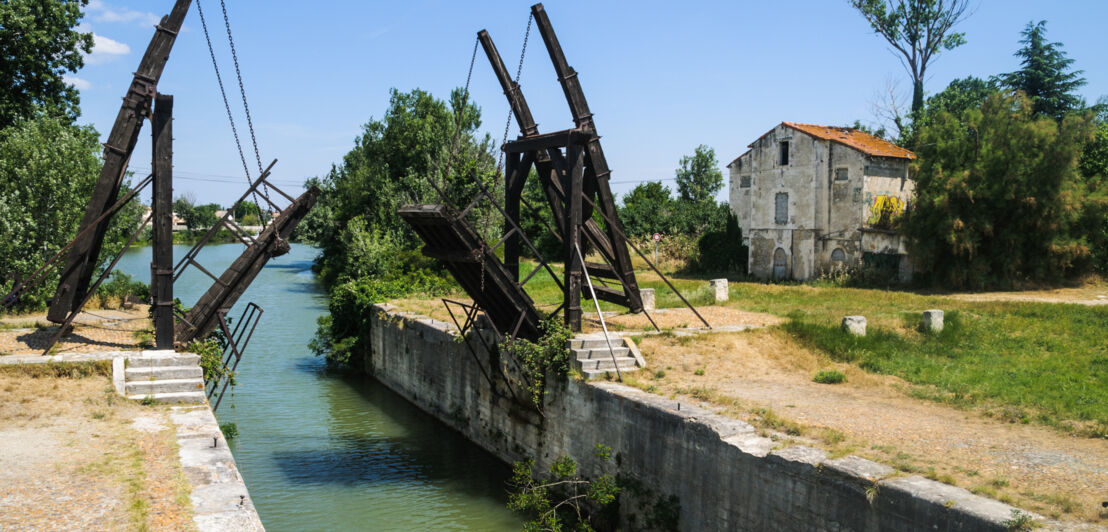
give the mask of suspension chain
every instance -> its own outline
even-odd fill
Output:
[[[225,90],[221,75],[212,44],[201,5],[200,0],[196,0],[196,5],[197,9],[215,73],[220,91],[239,155],[243,166],[245,176],[247,180],[248,186],[252,185],[249,168],[233,116]],[[255,203],[259,205],[259,211],[261,206],[255,191],[254,196]],[[259,214],[262,219],[264,225],[264,217]]]
[[[516,75],[515,80],[516,85],[518,86],[522,70],[531,28],[533,20],[533,15],[529,15],[528,21]],[[506,143],[512,119],[512,109],[510,103],[509,106],[501,147]],[[501,171],[503,167],[503,150],[500,150],[497,167],[498,171]]]
[[[252,121],[252,116],[249,108],[234,41],[225,2],[225,0],[220,0],[223,17],[238,84],[254,152],[259,170],[259,174],[265,171],[260,156],[260,152],[256,138],[255,130]],[[262,194],[267,203],[266,206],[267,212],[272,202],[269,197],[268,184],[264,182],[262,184]],[[258,214],[264,226],[266,223],[266,217],[260,212]],[[259,204],[259,211],[263,207]]]

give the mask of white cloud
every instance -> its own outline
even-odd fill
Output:
[[[125,44],[94,33],[93,35],[94,41],[93,51],[84,58],[88,64],[101,64],[109,61],[118,56],[130,54],[130,47]]]
[[[92,86],[91,82],[81,78],[74,76],[65,75],[62,79],[66,83],[72,85],[79,90],[89,90]]]
[[[135,22],[140,24],[149,26],[159,24],[161,17],[153,13],[138,11],[127,8],[114,8],[107,5],[101,0],[90,0],[87,8],[89,12],[93,13],[92,20],[99,22],[114,23],[118,22],[123,23],[128,23]]]

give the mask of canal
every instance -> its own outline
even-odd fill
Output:
[[[262,307],[265,313],[238,369],[237,387],[224,399],[217,414],[220,423],[236,423],[239,434],[230,446],[263,522],[269,531],[352,530],[519,530],[522,519],[506,509],[509,467],[370,378],[332,371],[306,347],[315,330],[317,318],[326,312],[326,296],[309,268],[317,250],[305,245],[293,245],[292,252],[269,262],[229,315],[236,317],[250,300]],[[213,281],[193,267],[175,284],[175,295],[190,307]],[[222,272],[243,250],[239,244],[207,245],[198,261],[213,272]],[[150,249],[141,247],[127,253],[117,268],[149,283]],[[182,257],[189,247],[175,246],[174,257]]]

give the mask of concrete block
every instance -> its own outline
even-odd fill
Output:
[[[922,315],[922,322],[921,327],[924,332],[938,333],[942,331],[944,326],[944,311],[942,310],[933,309],[924,311]]]
[[[728,282],[724,277],[723,279],[714,279],[709,281],[709,286],[714,295],[715,302],[724,302],[729,299]]]
[[[841,326],[844,331],[856,336],[866,336],[866,318],[863,316],[845,316],[842,321],[842,325]]]
[[[655,290],[651,288],[644,288],[640,290],[640,294],[642,301],[644,310],[649,311],[655,310]]]

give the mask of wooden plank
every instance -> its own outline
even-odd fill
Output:
[[[157,85],[178,33],[190,6],[192,0],[177,0],[170,14],[161,20],[136,71],[105,145],[103,166],[78,232],[92,225],[116,201],[129,159],[137,142],[143,120],[150,111]],[[62,323],[71,311],[78,310],[79,302],[83,300],[90,281],[97,266],[104,237],[111,221],[109,217],[97,224],[95,230],[74,244],[71,248],[47,317],[55,323]]]
[[[583,144],[591,138],[591,134],[574,129],[570,129],[544,134],[538,134],[528,137],[521,137],[517,140],[505,143],[501,149],[507,153],[517,153],[547,150],[554,148],[564,148],[572,144]]]
[[[172,201],[172,160],[173,156],[172,135],[172,115],[173,99],[171,95],[157,94],[152,128],[153,204],[153,256],[151,264],[151,294],[153,302],[153,318],[155,330],[155,349],[172,349],[174,345],[173,280],[173,253],[172,228],[173,224]]]
[[[597,299],[626,307],[629,305],[628,298],[624,292],[607,287],[594,285],[593,289],[596,293]],[[586,292],[583,296],[587,299],[591,299],[590,295]]]
[[[542,317],[525,291],[518,285],[498,258],[490,249],[482,245],[482,239],[464,218],[460,218],[455,210],[445,205],[408,205],[397,210],[400,217],[408,223],[428,246],[440,250],[450,250],[461,255],[476,250],[484,250],[482,260],[478,262],[456,262],[444,261],[445,267],[474,301],[484,312],[499,333],[509,335],[519,323],[518,337],[534,340],[541,335],[540,325]]]

